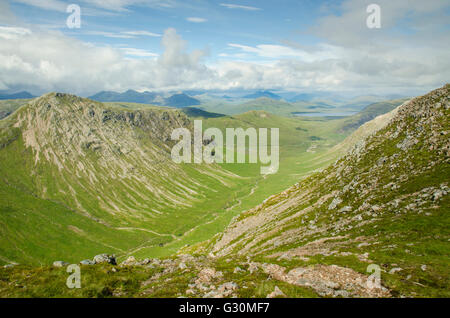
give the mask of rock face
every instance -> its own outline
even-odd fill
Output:
[[[177,183],[184,184],[183,178],[190,178],[170,159],[170,149],[174,143],[170,139],[173,129],[180,127],[191,128],[191,122],[182,112],[167,110],[128,111],[109,108],[102,104],[68,94],[51,93],[31,101],[28,105],[9,117],[15,127],[21,129],[25,147],[32,150],[35,169],[51,163],[55,170],[60,172],[65,181],[65,185],[59,183],[59,178],[54,178],[53,183],[43,186],[54,187],[68,193],[66,199],[69,205],[90,213],[85,200],[93,194],[103,209],[112,214],[127,214],[131,211],[146,209],[151,212],[153,200],[160,202],[167,200],[173,201],[173,191],[177,188]],[[147,197],[148,207],[143,207],[138,204],[124,204],[132,193],[138,192]],[[82,187],[87,191],[75,191],[77,180],[89,181]],[[123,183],[121,195],[111,186],[117,182]],[[168,174],[163,171],[175,171],[174,178],[165,178]],[[177,199],[181,203],[188,198],[176,193]],[[47,196],[54,196],[54,193],[47,192]],[[69,174],[77,178],[72,180]],[[104,188],[100,193],[97,188]],[[164,178],[166,183],[159,182]],[[141,184],[133,186],[135,182]]]
[[[44,193],[50,198],[57,193],[67,193],[65,199],[69,205],[89,213],[87,198],[92,197],[99,202],[100,208],[112,214],[135,214],[136,209],[150,211],[157,205],[159,211],[167,201],[167,206],[172,206],[171,202],[180,206],[189,205],[193,195],[207,189],[192,178],[178,165],[171,160],[171,148],[176,142],[171,140],[172,131],[177,128],[186,128],[192,130],[192,122],[183,112],[169,109],[148,109],[131,111],[108,107],[100,103],[67,94],[51,93],[33,100],[27,105],[9,117],[14,127],[21,130],[25,147],[32,150],[35,169],[50,164],[61,174],[61,178],[54,178],[51,184],[44,184],[42,188],[50,186],[60,190]],[[144,198],[145,206],[128,198],[138,192]],[[86,191],[75,191],[79,180],[87,181],[82,188]],[[204,172],[201,167],[197,167],[200,173]],[[117,181],[121,184],[118,192]],[[180,191],[180,184],[185,191]],[[210,169],[208,173],[215,172]]]

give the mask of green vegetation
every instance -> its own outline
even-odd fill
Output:
[[[25,104],[29,101],[31,101],[28,99],[17,99],[13,100],[0,100],[0,120],[8,116],[18,109],[21,106]]]
[[[21,264],[0,269],[0,296],[9,297],[265,297],[271,294],[290,297],[401,297],[449,297],[448,246],[450,240],[448,148],[448,86],[405,105],[399,113],[388,115],[366,124],[345,139],[354,128],[403,102],[399,100],[371,105],[358,115],[341,119],[278,116],[267,110],[253,110],[241,114],[223,115],[195,108],[179,110],[128,103],[110,103],[106,105],[68,95],[49,94],[20,109],[0,122],[0,233],[5,239],[0,242],[0,264]],[[203,119],[203,128],[280,128],[280,167],[277,174],[260,176],[260,164],[175,165],[170,159],[170,133],[174,127],[192,128],[192,119]],[[68,275],[64,268],[48,267],[52,261],[62,260],[74,263],[104,252],[117,254],[119,263],[132,254],[138,259],[151,259],[119,266],[105,265],[82,266],[82,289],[69,289],[64,285]],[[369,264],[380,265],[383,289],[369,290],[364,282]],[[323,170],[355,144],[351,152]]]
[[[449,108],[449,84],[441,89],[407,103],[388,124],[330,167],[301,181],[295,186],[278,195],[271,197],[261,205],[242,214],[220,235],[210,242],[185,251],[212,252],[221,258],[230,255],[251,255],[254,262],[278,264],[288,269],[311,266],[316,264],[341,266],[366,275],[368,264],[380,265],[383,285],[390,290],[391,296],[424,297],[449,297],[448,283],[450,278],[448,270],[450,259],[448,254],[450,237],[449,198],[450,189],[447,184],[450,177],[448,150]]]
[[[287,117],[293,117],[293,113],[298,112],[308,112],[314,110],[321,109],[325,111],[331,109],[335,108],[331,106],[323,107],[322,103],[306,102],[301,102],[291,103],[284,101],[276,100],[265,97],[260,98],[248,101],[229,102],[217,101],[206,101],[195,108],[200,108],[206,111],[216,113],[222,113],[228,115],[233,115],[242,114],[251,111],[263,111],[271,113],[275,115]]]
[[[53,94],[42,98],[21,109],[1,122],[0,132],[1,192],[0,209],[5,212],[0,215],[1,230],[5,238],[0,244],[0,264],[16,263],[45,265],[58,259],[75,262],[103,252],[114,253],[122,260],[128,255],[139,257],[155,257],[171,255],[186,245],[193,245],[208,239],[225,228],[233,217],[239,213],[263,201],[266,197],[283,190],[315,169],[323,167],[336,157],[326,155],[325,151],[345,137],[334,133],[337,127],[332,120],[326,127],[319,121],[280,117],[264,112],[252,112],[232,117],[213,114],[191,108],[183,110],[129,103],[99,103],[63,95],[55,98]],[[175,123],[190,123],[183,113],[188,114],[191,119],[203,119],[204,127],[218,127],[224,131],[226,127],[280,127],[280,173],[263,178],[260,174],[259,165],[249,164],[224,164],[206,167],[194,164],[174,165],[170,159],[170,152],[162,147],[161,139],[167,139]],[[159,189],[163,196],[156,196],[153,189]],[[50,225],[43,231],[39,230],[47,221]],[[21,120],[20,127],[11,127]],[[23,136],[35,136],[28,140]],[[150,128],[156,123],[157,130]]]

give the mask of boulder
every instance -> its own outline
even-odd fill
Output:
[[[180,270],[183,270],[187,268],[186,264],[183,262],[181,262],[178,267],[179,267]]]
[[[79,263],[82,265],[96,265],[94,264],[96,263],[91,260],[85,259],[87,260],[83,260]]]
[[[235,267],[233,272],[234,274],[239,273],[245,272],[245,270],[244,270],[238,266],[239,267]]]
[[[133,266],[137,265],[137,262],[134,256],[129,256],[126,260],[121,263],[121,266]]]
[[[62,267],[68,265],[69,265],[69,263],[62,261],[57,261],[53,262],[53,267]]]
[[[223,276],[222,272],[215,272],[217,271],[213,268],[206,267],[208,268],[203,268],[198,274],[196,281],[196,285],[197,284],[207,283],[216,278],[219,278]]]
[[[219,292],[223,293],[227,291],[233,291],[237,289],[238,287],[238,285],[234,282],[228,282],[219,286],[218,289]]]
[[[271,298],[286,297],[286,295],[277,287],[279,286],[275,286],[275,288],[273,292],[267,295],[267,298]]]
[[[389,274],[393,274],[397,272],[402,271],[402,268],[398,267],[394,267],[396,268],[392,268],[389,272]]]
[[[117,265],[115,255],[101,254],[94,256],[93,260],[95,264],[108,263],[108,264]]]

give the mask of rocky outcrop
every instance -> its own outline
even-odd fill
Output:
[[[318,265],[307,267],[301,267],[295,268],[286,273],[285,268],[274,264],[263,264],[262,267],[266,273],[275,279],[286,282],[290,284],[306,287],[310,287],[316,291],[320,296],[329,297],[390,297],[389,291],[383,286],[372,287],[368,282],[368,277],[357,272],[351,269],[342,267],[335,265],[328,266],[324,265]]]
[[[101,264],[105,263],[113,265],[116,265],[116,259],[115,255],[101,254],[94,256],[93,261],[96,264]]]

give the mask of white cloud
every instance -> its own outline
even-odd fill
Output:
[[[95,31],[88,31],[84,34],[102,36],[112,38],[116,38],[131,39],[136,38],[140,36],[159,37],[161,37],[161,34],[154,33],[146,31],[129,31],[115,32]]]
[[[151,32],[140,30],[138,31],[126,31],[121,33],[123,34],[135,36],[144,36],[157,37],[161,37],[161,34],[159,34]]]
[[[248,46],[239,44],[229,43],[228,46],[231,47],[236,48],[248,53],[252,53],[265,58],[281,59],[284,58],[297,58],[302,61],[306,61],[309,62],[318,60],[322,60],[336,57],[336,54],[332,51],[337,51],[337,48],[329,46],[322,46],[323,50],[318,50],[313,52],[309,52],[286,46],[277,45],[269,44],[262,44],[255,47]]]
[[[240,9],[250,11],[255,11],[262,10],[261,8],[250,6],[241,5],[235,4],[230,4],[222,3],[219,5],[227,8],[230,9]]]
[[[444,27],[446,14],[444,1],[414,2],[410,9],[405,2],[402,7],[395,1],[379,0],[382,10],[382,30],[370,30],[365,27],[365,6],[354,0],[343,1],[340,15],[329,14],[320,19],[311,31],[322,39],[322,44],[307,45],[299,43],[267,43],[255,45],[232,43],[218,61],[214,60],[205,61],[208,52],[201,50],[187,51],[187,44],[174,29],[167,29],[160,40],[164,51],[159,57],[151,52],[126,46],[121,48],[101,47],[64,36],[63,33],[4,26],[0,28],[0,87],[17,88],[29,90],[33,93],[48,91],[64,91],[85,95],[102,90],[125,90],[131,88],[141,90],[220,89],[241,88],[254,89],[329,90],[334,91],[357,90],[364,94],[375,93],[391,93],[408,94],[418,90],[423,91],[443,85],[450,77],[450,44]],[[142,42],[151,34],[139,31],[101,33],[105,36],[137,37],[142,35]],[[406,26],[398,23],[408,23],[407,35],[397,31]],[[407,11],[409,20],[401,22]]]
[[[82,0],[89,5],[92,5],[99,8],[117,12],[124,12],[129,11],[129,6],[145,6],[155,8],[173,8],[176,4],[176,0]]]
[[[173,8],[176,4],[175,0],[81,0],[80,6],[83,14],[96,16],[97,15],[106,15],[115,14],[123,12],[129,12],[129,6],[145,6],[155,8]],[[51,11],[66,12],[67,6],[71,3],[70,1],[52,0],[14,0],[17,2],[27,5]]]
[[[41,92],[48,91],[66,91],[82,95],[91,93],[101,90],[124,90],[129,88],[142,89],[165,89],[195,86],[195,83],[207,82],[214,77],[213,71],[209,69],[201,62],[206,52],[198,50],[190,52],[186,52],[186,43],[176,32],[174,28],[166,30],[162,39],[162,44],[165,50],[163,54],[157,58],[155,54],[141,49],[100,47],[67,37],[58,32],[32,32],[26,29],[22,29],[3,27],[1,31],[2,37],[0,48],[0,87],[20,88]],[[126,56],[142,57],[138,59],[131,59]]]
[[[15,0],[15,2],[17,2],[28,5],[40,8],[46,10],[54,11],[65,12],[68,5],[69,4],[59,0]]]
[[[31,34],[32,32],[28,29],[20,27],[1,27],[0,25],[0,38],[6,39],[7,40],[16,39],[20,37],[21,36]]]
[[[185,19],[189,22],[198,23],[202,23],[207,21],[207,19],[196,17],[189,17]]]
[[[146,50],[134,48],[121,48],[125,55],[140,57],[155,57],[160,56],[157,54]]]
[[[376,0],[381,9],[381,29],[369,29],[366,25],[367,16],[366,7],[374,1],[371,0],[347,0],[342,3],[339,14],[328,14],[319,19],[317,24],[313,27],[309,31],[332,44],[340,45],[348,48],[355,47],[366,49],[370,47],[376,50],[390,47],[419,46],[425,41],[434,41],[434,39],[443,40],[437,33],[448,23],[450,4],[449,0],[432,0],[422,1],[418,0],[406,1]]]
[[[101,31],[89,31],[85,34],[97,36],[102,36],[110,38],[116,38],[129,39],[136,38],[134,37],[136,36],[122,33],[107,32]]]

